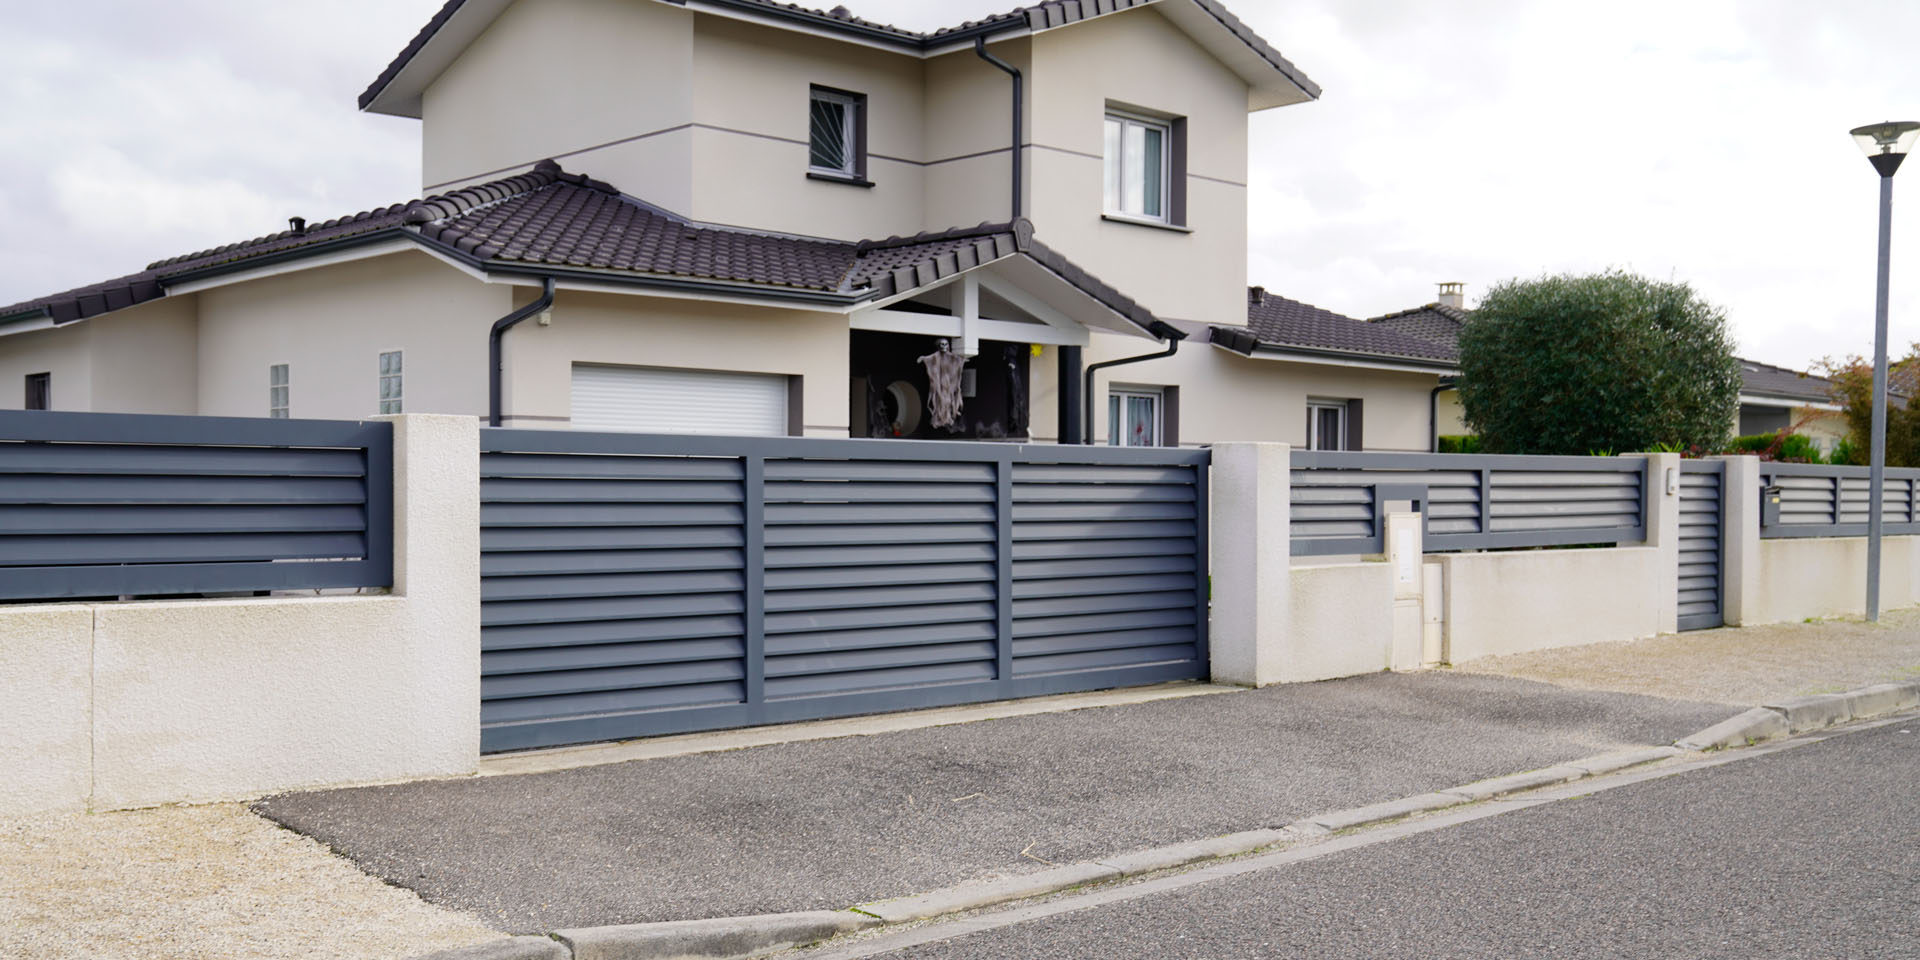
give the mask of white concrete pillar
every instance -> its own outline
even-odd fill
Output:
[[[1386,515],[1386,558],[1392,569],[1392,635],[1390,663],[1393,670],[1412,670],[1422,666],[1424,649],[1423,636],[1424,631],[1423,600],[1425,585],[1423,561],[1422,515],[1417,512],[1397,512]]]
[[[1762,588],[1760,532],[1761,484],[1758,458],[1751,456],[1729,456],[1721,459],[1724,464],[1722,482],[1722,612],[1726,624],[1735,626],[1772,622],[1765,609],[1765,596]]]
[[[1216,682],[1262,686],[1282,680],[1290,599],[1290,445],[1282,443],[1226,443],[1212,446],[1209,510],[1212,593],[1209,638],[1212,677]]]
[[[391,417],[394,431],[394,594],[407,597],[406,610],[415,627],[409,633],[408,655],[418,672],[417,734],[420,753],[411,759],[425,772],[460,773],[477,770],[480,745],[480,543],[479,420],[468,416],[407,414]]]
[[[1675,633],[1678,629],[1677,601],[1680,536],[1679,525],[1679,494],[1681,486],[1680,466],[1681,456],[1676,453],[1652,453],[1643,455],[1648,462],[1645,496],[1647,531],[1646,546],[1656,548],[1660,553],[1657,563],[1658,576],[1653,604],[1655,628],[1661,633]]]

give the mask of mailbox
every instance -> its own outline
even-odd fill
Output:
[[[1764,528],[1778,525],[1780,521],[1780,514],[1782,494],[1782,488],[1777,485],[1767,485],[1762,488],[1761,509],[1761,526]]]

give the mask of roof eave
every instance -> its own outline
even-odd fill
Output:
[[[1346,351],[1258,342],[1249,351],[1237,349],[1232,345],[1215,340],[1214,346],[1244,356],[1275,359],[1295,359],[1305,362],[1329,362],[1362,363],[1396,369],[1407,369],[1423,372],[1445,374],[1458,374],[1458,364],[1453,361],[1354,351]]]

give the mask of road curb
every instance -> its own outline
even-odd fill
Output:
[[[1757,707],[1676,741],[1676,746],[1686,750],[1701,751],[1743,746],[1779,737],[1822,729],[1838,724],[1920,707],[1920,682],[1878,684],[1840,693],[1787,699]]]
[[[1481,801],[1518,791],[1591,777],[1673,757],[1683,752],[1675,747],[1651,747],[1595,755],[1540,770],[1483,780],[1452,788],[1302,818],[1280,828],[1260,829],[1149,848],[984,883],[963,884],[837,911],[821,911],[556,930],[552,938],[522,937],[431,955],[436,960],[741,960],[874,927],[931,919],[1042,896],[1077,887],[1238,856],[1428,812]],[[1920,683],[1912,691],[1920,703]]]

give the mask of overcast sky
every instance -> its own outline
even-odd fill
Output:
[[[1232,9],[1326,89],[1322,101],[1252,114],[1250,282],[1361,318],[1431,301],[1436,281],[1466,281],[1470,298],[1500,279],[1615,266],[1688,282],[1726,310],[1746,356],[1791,366],[1871,348],[1876,178],[1845,130],[1878,119],[1920,119],[1920,4],[1854,0],[1614,0],[1605,4],[1509,0],[1225,0]],[[328,3],[68,0],[58,4],[7,4],[10,61],[0,85],[0,304],[132,272],[156,259],[275,231],[294,213],[318,220],[415,197],[419,185],[417,122],[357,113],[354,98],[440,4],[440,0],[332,0]],[[1896,354],[1920,332],[1920,163],[1895,184],[1893,338]],[[843,0],[859,15],[923,30],[1006,9],[1015,0]]]

